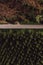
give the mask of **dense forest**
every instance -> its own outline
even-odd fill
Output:
[[[32,23],[35,24],[33,23],[40,24],[40,23],[43,24],[43,0],[0,0],[0,20],[2,20],[2,19],[8,22],[9,23],[14,23],[18,22],[22,24],[23,23],[24,24],[28,24]]]

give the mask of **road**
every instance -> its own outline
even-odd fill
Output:
[[[9,24],[0,24],[0,29],[43,29],[43,25],[25,25],[15,24],[17,25]]]

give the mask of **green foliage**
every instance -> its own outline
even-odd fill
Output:
[[[34,65],[36,65],[34,64],[39,65],[37,64],[42,65],[43,64],[42,55],[43,57],[42,53],[43,49],[43,36],[41,32],[43,32],[43,28],[42,30],[34,29],[36,30],[21,29],[9,29],[11,30],[8,29],[6,30],[0,30],[0,58],[1,62],[0,60],[0,65],[4,65],[2,64],[7,65],[29,65],[27,64],[31,65],[29,64]],[[26,64],[26,62],[27,62],[27,63]],[[36,62],[36,63],[35,64],[35,62]]]

